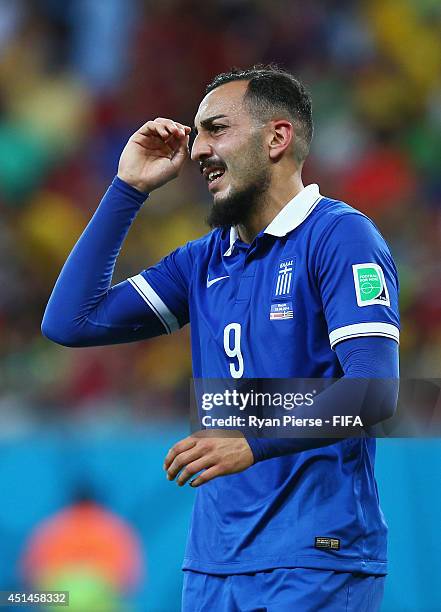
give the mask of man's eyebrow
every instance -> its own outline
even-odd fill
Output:
[[[205,119],[200,122],[200,126],[205,129],[209,128],[216,119],[228,117],[224,114],[219,114]],[[193,129],[197,134],[198,132],[198,128],[194,125]]]

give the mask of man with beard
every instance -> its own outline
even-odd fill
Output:
[[[196,137],[190,157],[198,163],[214,200],[208,219],[213,232],[174,251],[160,263],[111,288],[114,264],[127,231],[148,194],[177,177],[188,156],[190,127],[164,117],[149,121],[131,136],[120,158],[118,174],[64,266],[48,304],[43,323],[44,335],[66,346],[86,346],[135,341],[174,331],[190,321],[194,378],[395,378],[398,374],[398,285],[395,267],[386,244],[371,220],[346,204],[321,196],[317,185],[303,186],[301,174],[313,133],[310,98],[302,84],[290,74],[270,65],[218,75],[208,87],[195,118]],[[386,569],[386,526],[380,509],[373,471],[376,441],[363,437],[345,439],[287,438],[253,438],[239,433],[233,437],[190,436],[176,443],[164,460],[168,478],[198,488],[184,563],[183,611],[379,610]],[[368,425],[391,415],[378,399]]]

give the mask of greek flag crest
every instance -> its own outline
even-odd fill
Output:
[[[279,263],[279,267],[276,279],[275,288],[273,298],[284,298],[292,295],[292,293],[294,260],[292,258],[283,260]]]

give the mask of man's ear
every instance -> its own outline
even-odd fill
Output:
[[[270,141],[269,144],[269,151],[270,159],[277,162],[291,144],[294,137],[294,129],[292,123],[284,119],[272,121]]]

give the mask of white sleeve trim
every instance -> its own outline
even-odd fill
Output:
[[[141,274],[128,279],[129,282],[160,320],[164,326],[168,334],[172,333],[180,328],[179,322],[175,316],[166,305],[160,297],[149,284]]]
[[[329,335],[332,350],[338,342],[351,338],[369,336],[380,336],[392,338],[399,343],[399,329],[393,324],[377,322],[369,322],[349,325],[333,330]]]

